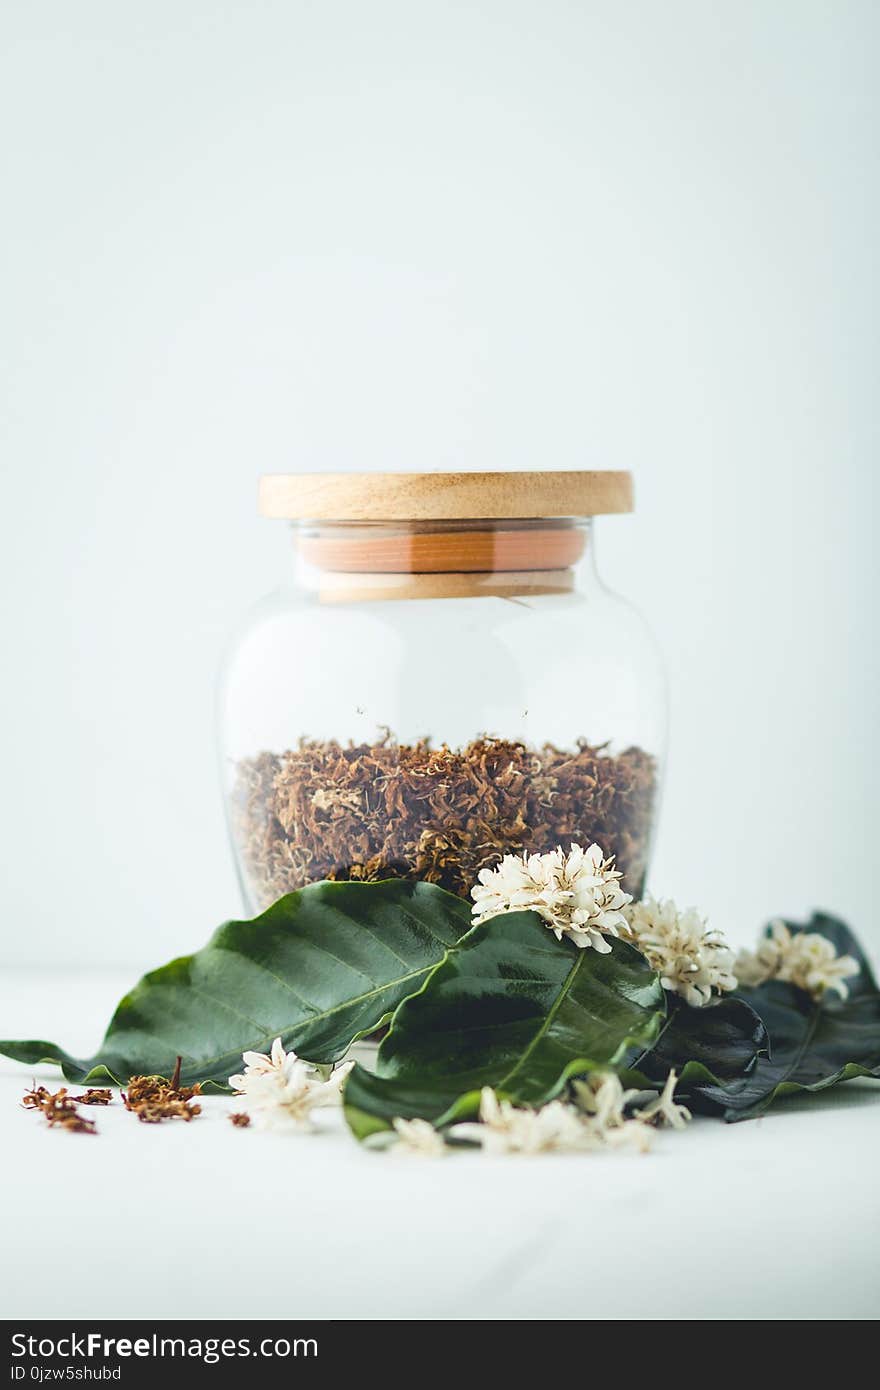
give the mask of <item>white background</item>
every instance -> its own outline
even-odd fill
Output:
[[[2,959],[142,969],[201,944],[216,922],[241,911],[224,836],[211,727],[214,674],[227,630],[290,563],[285,528],[256,519],[256,479],[262,470],[632,467],[637,477],[638,515],[599,524],[603,575],[646,610],[667,655],[674,736],[652,887],[700,905],[736,939],[747,940],[768,914],[820,904],[842,912],[880,949],[873,874],[878,779],[875,532],[877,428],[878,60],[880,8],[869,0],[425,3],[421,1],[119,4],[117,0],[0,5],[2,504]],[[21,1029],[52,1036],[51,1018]]]

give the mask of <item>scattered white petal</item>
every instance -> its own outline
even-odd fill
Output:
[[[755,952],[744,950],[739,953],[734,966],[739,982],[745,986],[756,986],[774,978],[789,982],[818,998],[827,990],[835,991],[843,999],[848,997],[847,979],[859,975],[859,962],[849,955],[838,956],[833,943],[822,934],[803,931],[792,933],[783,921],[772,922],[769,934],[760,940]]]
[[[323,1080],[314,1066],[299,1059],[294,1052],[286,1052],[279,1038],[275,1038],[269,1055],[248,1051],[243,1054],[245,1072],[229,1077],[229,1083],[256,1127],[271,1129],[314,1129],[313,1112],[319,1108],[340,1103],[342,1085],[353,1064],[348,1063],[335,1069],[328,1080]]]
[[[660,977],[664,988],[679,994],[693,1007],[705,1006],[716,995],[736,988],[737,981],[734,971],[734,957],[722,933],[708,929],[705,918],[694,909],[680,910],[672,899],[656,900],[649,896],[627,908],[626,914],[631,939]]]
[[[613,1072],[594,1072],[586,1079],[577,1079],[572,1084],[575,1103],[584,1113],[590,1116],[595,1127],[603,1133],[612,1128],[620,1127],[626,1124],[625,1107],[640,1092],[624,1089],[617,1074]]]
[[[636,1120],[649,1124],[666,1124],[676,1129],[683,1129],[692,1118],[691,1112],[684,1106],[674,1101],[674,1093],[678,1078],[674,1070],[670,1070],[662,1092],[644,1106],[634,1112]]]
[[[486,1152],[498,1154],[534,1154],[555,1151],[600,1151],[604,1148],[628,1147],[644,1153],[652,1144],[652,1126],[641,1117],[627,1118],[625,1108],[642,1092],[624,1090],[617,1075],[611,1072],[598,1072],[573,1083],[576,1104],[555,1100],[536,1110],[517,1106],[500,1098],[488,1086],[481,1091],[479,1122],[458,1124],[450,1130],[450,1137],[477,1142]],[[664,1116],[671,1102],[671,1091],[664,1091]],[[680,1117],[668,1121],[681,1128]]]
[[[475,900],[472,910],[477,924],[504,913],[528,910],[536,911],[559,940],[565,937],[581,948],[592,948],[603,954],[612,950],[608,939],[627,932],[627,920],[623,911],[633,900],[620,887],[621,874],[596,843],[585,849],[573,843],[567,856],[561,847],[544,855],[504,856],[497,868],[482,870],[471,894]]]
[[[397,1155],[432,1157],[444,1156],[448,1151],[444,1138],[429,1122],[418,1118],[409,1120],[398,1117],[392,1121],[397,1138],[390,1151]]]
[[[580,1117],[575,1109],[561,1101],[553,1101],[536,1110],[518,1107],[506,1100],[499,1100],[492,1088],[485,1086],[481,1092],[480,1123],[466,1123],[453,1126],[449,1133],[454,1137],[474,1140],[488,1153],[510,1153],[533,1154],[551,1151],[569,1151],[594,1147],[596,1140],[590,1128]]]
[[[653,1142],[653,1132],[652,1127],[638,1119],[624,1120],[622,1125],[612,1128],[605,1132],[603,1140],[606,1145],[613,1147],[633,1147],[637,1152],[644,1153],[651,1149]]]

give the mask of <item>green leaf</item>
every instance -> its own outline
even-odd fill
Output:
[[[439,1127],[476,1115],[479,1105],[480,1093],[477,1089],[454,1095],[444,1087],[442,1078],[384,1078],[357,1062],[345,1082],[344,1097],[345,1116],[351,1130],[359,1140],[364,1140],[375,1134],[387,1132],[394,1118],[427,1118]]]
[[[760,1015],[769,1033],[770,1055],[760,1057],[752,1071],[740,1080],[708,1081],[695,1087],[694,1096],[731,1122],[753,1118],[764,1112],[778,1098],[798,1092],[817,1093],[836,1083],[859,1077],[880,1078],[880,994],[870,965],[853,933],[842,920],[817,912],[806,925],[785,922],[791,931],[818,932],[832,940],[838,954],[851,954],[860,964],[859,976],[847,982],[850,993],[845,1001],[833,993],[816,1000],[790,983],[774,980],[752,989],[740,989],[734,997],[750,1006]]]
[[[571,1076],[615,1064],[636,1044],[643,1050],[658,1032],[665,1009],[663,989],[644,957],[625,942],[615,941],[608,955],[557,941],[535,913],[524,912],[499,916],[478,927],[430,975],[421,991],[401,1003],[379,1052],[374,1076],[357,1066],[348,1079],[345,1095],[347,1119],[358,1138],[387,1127],[394,1116],[427,1118],[441,1125],[476,1111],[480,1088],[488,1085],[518,1103],[537,1105],[559,1093]]]
[[[325,882],[307,887],[283,897],[258,918],[221,925],[205,948],[146,975],[118,1006],[99,1052],[87,1059],[76,1059],[53,1043],[41,1041],[0,1041],[0,1052],[27,1064],[59,1063],[66,1078],[77,1083],[106,1078],[121,1084],[134,1074],[172,1075],[177,1054],[183,1058],[182,1081],[225,1085],[229,1074],[239,1070],[243,1050],[266,1051],[276,1036],[310,1062],[330,1063],[343,1055],[353,1040],[379,1027],[473,925],[467,903],[433,885],[391,880],[378,883]]]
[[[721,1110],[726,1121],[746,1120],[760,1115],[779,1097],[798,1092],[816,1092],[842,1081],[862,1076],[880,1078],[880,994],[863,993],[847,1001],[818,1001],[789,983],[774,980],[756,988],[739,992],[738,996],[759,1012],[769,1032],[771,1056],[759,1058],[754,1070],[746,1077],[721,1084],[698,1084],[693,1094]]]
[[[684,1096],[693,1084],[706,1082],[718,1084],[745,1076],[753,1070],[760,1056],[769,1051],[769,1039],[763,1020],[744,999],[729,997],[702,1008],[692,1008],[673,995],[668,998],[669,1015],[651,1048],[630,1059],[622,1075],[627,1085],[663,1084],[672,1068],[678,1073],[677,1095]]]

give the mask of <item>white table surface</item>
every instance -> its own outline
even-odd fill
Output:
[[[684,1133],[663,1132],[649,1155],[623,1153],[492,1158],[461,1152],[436,1161],[362,1151],[334,1114],[318,1136],[284,1135],[234,1129],[226,1120],[231,1101],[207,1098],[201,1119],[145,1127],[119,1105],[91,1110],[101,1132],[96,1138],[48,1129],[40,1117],[18,1107],[33,1070],[0,1058],[0,1148],[5,1209],[0,1253],[2,1317],[229,1317],[701,1319],[710,1318],[872,1318],[880,1314],[880,1084],[859,1081],[806,1101],[794,1100],[758,1121],[731,1126],[700,1118]],[[0,983],[0,1037],[51,1037],[73,1052],[93,1050],[117,999],[134,982],[127,976],[44,975],[7,972]],[[36,1079],[63,1085],[51,1067]]]

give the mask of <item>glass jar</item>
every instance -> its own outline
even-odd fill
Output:
[[[293,523],[296,565],[287,584],[255,605],[225,662],[219,702],[219,736],[229,830],[247,909],[256,913],[290,890],[321,879],[421,878],[467,898],[480,870],[497,864],[499,856],[596,843],[618,862],[627,892],[641,896],[655,827],[666,732],[665,685],[657,650],[641,616],[603,586],[596,572],[592,517],[633,509],[628,473],[544,473],[512,474],[269,476],[261,482],[261,512]]]

